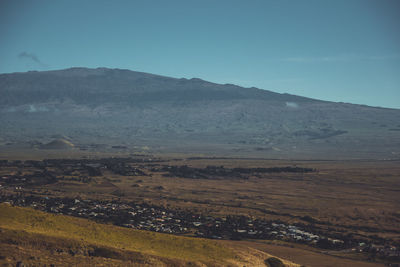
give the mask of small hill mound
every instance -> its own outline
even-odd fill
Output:
[[[41,145],[40,148],[41,149],[70,149],[74,147],[74,144],[69,141],[65,139],[57,139],[45,144]]]

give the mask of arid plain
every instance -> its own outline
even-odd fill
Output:
[[[356,241],[352,247],[326,247],[307,242],[294,242],[286,237],[268,238],[252,238],[248,235],[236,237],[222,235],[215,238],[236,247],[252,247],[290,261],[308,266],[374,266],[394,261],[376,256],[372,256],[361,243],[376,244],[385,244],[394,247],[400,241],[399,185],[400,161],[392,160],[305,161],[253,158],[233,158],[201,157],[182,155],[148,155],[102,154],[96,153],[74,154],[70,152],[58,153],[57,156],[63,155],[68,160],[87,160],[86,166],[99,168],[99,172],[89,174],[80,168],[70,169],[68,173],[61,173],[53,166],[43,168],[55,177],[54,182],[27,185],[22,187],[9,186],[2,189],[4,194],[30,195],[49,198],[67,198],[85,200],[117,201],[123,203],[145,203],[154,206],[217,218],[242,215],[249,219],[279,222],[285,225],[295,225],[310,232]],[[0,168],[0,176],[17,175],[31,177],[38,169],[28,164],[15,166],[10,164]],[[124,171],[116,171],[115,167],[101,167],[100,163],[105,157],[124,162]],[[24,154],[24,160],[53,157],[50,150],[50,154]],[[177,235],[202,237],[195,228]],[[87,180],[71,179],[74,177],[91,177]],[[8,155],[2,155],[3,160]]]

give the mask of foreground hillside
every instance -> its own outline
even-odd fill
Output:
[[[92,266],[98,264],[105,266],[125,266],[129,265],[142,266],[247,266],[265,266],[264,261],[272,257],[266,253],[256,250],[246,249],[236,250],[211,240],[182,237],[128,229],[114,226],[95,223],[91,221],[67,216],[49,214],[27,208],[13,207],[7,204],[0,204],[0,263],[13,263],[22,262],[26,264],[55,264],[55,266],[70,266],[79,263],[79,266]],[[297,265],[286,262],[287,266],[297,266]]]
[[[400,154],[400,110],[322,101],[293,95],[281,94],[255,88],[244,88],[230,84],[217,84],[198,79],[179,79],[126,70],[101,68],[96,69],[72,68],[67,70],[5,74],[0,75],[0,123],[2,127],[0,134],[0,147],[14,149],[18,147],[45,149],[42,145],[51,141],[56,137],[65,136],[79,149],[109,150],[122,149],[136,152],[146,146],[155,152],[193,152],[232,155],[251,155],[290,158],[398,158]]]

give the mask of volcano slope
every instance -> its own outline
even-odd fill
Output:
[[[68,136],[78,149],[111,149],[117,147],[133,150],[146,146],[151,150],[161,152],[180,152],[209,153],[223,155],[250,155],[286,158],[368,158],[373,159],[398,158],[400,151],[400,110],[322,101],[293,95],[281,94],[255,88],[244,88],[230,84],[217,84],[198,79],[172,78],[127,70],[100,68],[96,69],[73,68],[64,70],[5,74],[0,75],[0,122],[2,126],[0,133],[0,144],[5,148],[27,147],[34,148],[51,141],[54,135]]]

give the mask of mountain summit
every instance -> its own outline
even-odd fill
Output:
[[[288,94],[282,94],[255,88],[245,88],[230,84],[216,84],[196,78],[190,79],[180,79],[127,70],[100,68],[95,69],[81,68],[72,68],[63,70],[4,74],[0,74],[0,122],[2,126],[0,133],[0,143],[13,144],[28,141],[48,142],[50,137],[56,134],[70,136],[77,148],[89,147],[91,143],[102,144],[104,148],[122,144],[128,148],[147,145],[155,150],[194,152],[212,152],[218,154],[238,154],[287,157],[303,157],[311,158],[315,156],[334,157],[374,158],[400,157],[400,110],[379,108],[351,104],[322,101]]]

